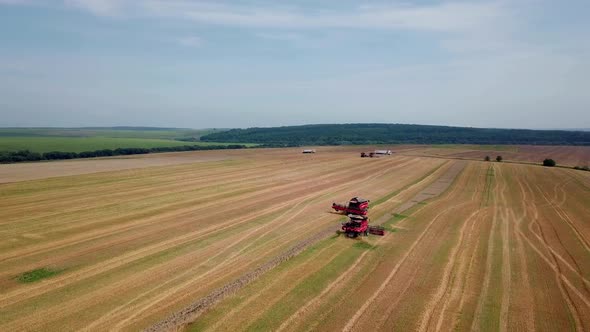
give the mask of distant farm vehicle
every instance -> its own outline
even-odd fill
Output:
[[[374,154],[378,156],[386,155],[390,155],[392,154],[391,150],[376,150],[375,149]]]
[[[364,158],[368,157],[372,158],[376,156],[375,155],[374,152],[366,153],[365,152],[361,152],[361,157]]]
[[[316,153],[316,150],[314,149],[305,149],[307,150],[303,150],[302,153],[307,154],[312,153]]]
[[[338,212],[342,212],[345,214],[351,214],[365,216],[367,215],[370,201],[366,199],[358,197],[353,197],[347,204],[343,204],[333,203],[332,206],[333,209]]]

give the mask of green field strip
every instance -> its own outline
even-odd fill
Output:
[[[49,278],[58,274],[64,270],[58,270],[47,268],[40,268],[34,270],[23,273],[16,278],[20,283],[30,283],[39,281],[43,279]]]

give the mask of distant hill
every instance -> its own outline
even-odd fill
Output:
[[[281,146],[322,145],[398,144],[520,144],[543,145],[590,145],[590,132],[578,131],[550,130],[504,129],[458,127],[423,125],[393,124],[319,124],[315,125],[292,126],[265,128],[234,129],[227,131],[212,133],[202,136],[200,141],[229,142],[245,142]]]
[[[176,128],[119,126],[117,127],[81,127],[65,128],[57,127],[36,127],[22,128],[14,127],[0,128],[0,138],[3,137],[103,137],[126,138],[140,138],[167,139],[189,141],[198,141],[199,137],[205,134],[226,130],[228,129],[196,129]]]

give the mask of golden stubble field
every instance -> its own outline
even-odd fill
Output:
[[[416,147],[401,147],[394,157],[359,159],[359,148],[318,148],[318,154],[302,155],[298,149],[199,152],[188,154],[189,162],[178,154],[171,154],[173,161],[138,161],[139,168],[130,168],[127,160],[120,169],[102,160],[77,162],[60,173],[55,167],[42,179],[44,164],[29,164],[17,174],[13,168],[3,173],[5,183],[0,185],[0,331],[126,330],[157,329],[218,330],[345,331],[400,330],[438,331],[457,330],[522,331],[590,330],[590,172],[515,164],[493,163],[406,155]],[[387,235],[351,240],[334,233],[343,217],[329,212],[332,201],[345,201],[356,194],[372,199],[371,219],[389,229]],[[56,274],[28,284],[18,280],[23,273],[44,268]],[[84,174],[84,162],[101,173]]]

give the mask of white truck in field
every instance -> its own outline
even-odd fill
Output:
[[[376,155],[390,155],[392,154],[391,150],[375,150],[374,153]]]

